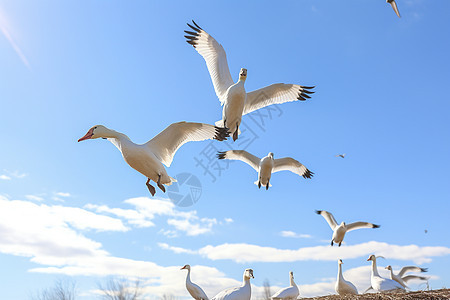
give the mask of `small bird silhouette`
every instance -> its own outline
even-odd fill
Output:
[[[334,156],[337,157],[345,158],[345,154],[346,156],[345,152],[344,154],[340,154]]]

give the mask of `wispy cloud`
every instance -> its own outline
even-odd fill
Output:
[[[169,237],[176,237],[179,233],[183,233],[189,236],[195,236],[212,232],[214,226],[220,223],[214,218],[200,218],[195,210],[185,212],[177,210],[175,205],[167,199],[151,199],[147,197],[139,197],[125,200],[124,203],[133,206],[133,209],[113,208],[103,205],[87,204],[85,208],[101,213],[106,213],[114,215],[123,219],[130,225],[142,228],[155,226],[154,219],[158,216],[167,217],[167,224],[173,227],[172,229],[161,229],[159,233],[163,234]],[[224,222],[230,224],[230,218]]]
[[[0,174],[0,179],[3,180],[11,180],[11,177],[10,177],[6,175],[2,174],[1,176]]]
[[[0,6],[0,30],[8,41],[11,46],[22,61],[25,65],[26,67],[30,69],[30,65],[27,58],[26,57],[21,49],[17,44],[13,38],[8,28],[10,28],[8,21],[7,21],[5,13],[4,13],[2,8]]]
[[[371,254],[381,255],[387,258],[402,260],[410,260],[419,264],[431,262],[433,257],[450,255],[450,248],[437,246],[423,247],[415,245],[407,245],[403,246],[374,241],[365,243],[341,247],[319,246],[296,249],[279,249],[272,247],[266,247],[243,243],[235,244],[227,243],[216,246],[209,245],[197,250],[189,250],[197,253],[212,260],[231,260],[240,263],[263,262],[283,262],[306,261],[331,261],[339,258],[346,259],[365,257]]]
[[[297,238],[311,238],[312,236],[308,234],[299,234],[292,231],[281,231],[280,234],[282,237]]]
[[[19,171],[11,171],[4,169],[3,172],[5,173],[0,175],[0,180],[10,180],[13,178],[21,179],[27,176],[27,174],[18,172]]]
[[[25,198],[29,200],[36,201],[40,202],[44,200],[44,198],[40,196],[34,195],[26,195]]]

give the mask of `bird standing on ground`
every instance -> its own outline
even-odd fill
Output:
[[[223,107],[222,116],[222,120],[216,122],[216,126],[229,128],[230,132],[233,133],[233,140],[237,139],[242,116],[258,109],[274,104],[279,104],[298,100],[305,101],[314,92],[309,91],[315,87],[302,86],[295,84],[285,84],[281,83],[275,84],[247,93],[245,89],[244,84],[247,78],[247,69],[242,68],[239,73],[239,80],[234,84],[229,69],[225,50],[216,40],[193,21],[193,25],[187,24],[193,31],[185,31],[187,42],[193,46],[204,59],[207,65],[214,87],[216,94],[220,101]]]
[[[231,151],[219,152],[217,157],[220,159],[239,160],[245,162],[258,172],[258,180],[254,182],[258,187],[265,186],[266,190],[271,186],[270,181],[272,173],[273,173],[285,170],[290,171],[305,178],[311,178],[314,173],[309,170],[302,164],[293,158],[287,157],[278,159],[274,159],[274,154],[271,152],[265,157],[261,159],[251,154],[244,150],[229,150]]]
[[[271,298],[271,299],[276,300],[296,300],[299,295],[299,290],[297,286],[294,281],[294,276],[292,270],[290,273],[289,271],[290,281],[290,286],[282,289],[275,293]]]
[[[350,282],[344,279],[342,272],[342,266],[343,262],[340,258],[338,261],[338,271],[337,280],[335,286],[335,290],[339,295],[358,294],[357,288]]]
[[[339,226],[333,215],[329,212],[321,210],[316,210],[316,213],[323,216],[333,231],[333,234],[331,242],[332,247],[334,243],[338,243],[340,247],[346,233],[346,232],[357,229],[362,228],[378,228],[381,226],[366,222],[356,222],[348,224],[342,221]]]
[[[372,261],[371,282],[371,288],[378,292],[384,292],[401,291],[405,291],[405,288],[399,283],[391,279],[384,278],[379,275],[377,268],[376,261],[376,257],[375,255],[371,255],[367,260],[368,261]]]
[[[191,283],[190,275],[191,269],[190,265],[185,265],[179,270],[187,269],[188,271],[186,278],[186,288],[191,296],[195,299],[198,300],[208,300],[208,298],[205,292],[196,284],[192,282]]]
[[[152,179],[162,191],[165,192],[164,184],[169,185],[176,180],[169,176],[164,168],[163,164],[169,167],[177,150],[184,144],[191,141],[200,141],[210,139],[215,139],[221,141],[225,140],[229,135],[226,129],[207,124],[186,122],[178,122],[170,125],[151,140],[144,144],[136,144],[131,141],[129,137],[122,133],[109,129],[102,125],[97,125],[90,128],[86,135],[79,139],[78,142],[89,139],[93,139],[102,138],[107,139],[111,142],[118,148],[126,162],[133,168],[148,178],[146,184],[152,196],[156,193],[156,189],[149,183]]]
[[[243,278],[243,282],[242,286],[238,287],[232,288],[227,289],[219,293],[211,299],[214,300],[250,300],[251,296],[251,289],[250,278],[254,278],[252,269],[247,269],[244,271]]]

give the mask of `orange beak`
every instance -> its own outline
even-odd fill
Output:
[[[78,142],[89,139],[92,139],[90,138],[94,135],[93,134],[94,129],[92,127],[86,134],[86,135],[79,139],[78,138]]]

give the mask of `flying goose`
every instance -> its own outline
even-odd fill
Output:
[[[384,292],[401,291],[405,291],[405,288],[399,283],[391,279],[384,278],[379,275],[377,268],[375,255],[371,255],[367,260],[368,261],[372,261],[371,282],[371,288],[375,290],[377,292]]]
[[[218,152],[218,158],[220,159],[239,160],[245,162],[258,172],[258,180],[254,182],[260,189],[261,185],[266,186],[266,190],[271,186],[270,181],[272,173],[287,170],[304,177],[305,178],[311,178],[314,173],[309,170],[302,164],[293,158],[287,157],[278,159],[274,159],[274,154],[271,152],[265,157],[261,159],[251,154],[244,150],[229,150],[231,151]]]
[[[250,278],[254,278],[252,269],[247,269],[244,271],[243,278],[243,282],[242,286],[227,289],[219,293],[211,299],[214,300],[250,300],[251,296],[251,289]]]
[[[179,270],[187,269],[188,271],[186,279],[186,288],[191,296],[195,299],[198,300],[208,300],[208,298],[205,292],[196,284],[192,282],[191,283],[190,275],[191,269],[190,265],[185,265]]]
[[[152,196],[156,193],[156,189],[149,183],[152,179],[162,191],[165,192],[164,184],[169,185],[176,180],[169,176],[164,168],[163,164],[169,167],[177,150],[184,144],[191,141],[200,141],[210,139],[215,139],[221,141],[225,140],[229,135],[226,129],[207,124],[186,122],[182,122],[174,123],[170,125],[151,140],[144,144],[136,144],[131,141],[129,137],[122,133],[109,129],[102,125],[97,125],[90,128],[86,135],[79,139],[78,142],[90,139],[102,138],[107,139],[111,142],[118,148],[126,162],[133,168],[148,178],[146,184]]]
[[[299,290],[297,286],[294,281],[294,276],[292,270],[290,273],[289,271],[290,281],[290,286],[282,289],[275,293],[271,298],[271,299],[276,300],[296,300],[299,295]]]
[[[315,87],[302,86],[295,84],[285,84],[281,83],[275,84],[247,93],[244,87],[244,84],[247,77],[247,70],[243,67],[239,73],[239,80],[234,84],[230,73],[224,48],[216,40],[193,21],[193,25],[187,24],[193,31],[185,31],[186,35],[187,43],[191,44],[204,59],[210,74],[216,94],[220,101],[223,107],[222,116],[222,120],[216,122],[216,126],[223,127],[227,127],[233,134],[233,140],[237,139],[242,116],[261,108],[274,104],[279,104],[299,100],[304,101],[311,97],[307,95],[315,92],[309,91]]]
[[[338,243],[340,247],[345,235],[347,231],[349,231],[361,228],[378,228],[381,226],[370,223],[364,222],[356,222],[348,224],[342,221],[339,226],[333,215],[329,212],[321,210],[316,210],[316,213],[323,216],[333,231],[331,243],[332,247],[334,243]]]
[[[415,266],[408,266],[404,267],[400,270],[398,274],[394,274],[393,271],[392,267],[390,265],[384,268],[390,271],[390,279],[394,280],[401,284],[403,287],[407,288],[406,283],[410,280],[416,279],[421,280],[428,280],[428,277],[413,275],[403,276],[407,272],[427,272],[427,268],[422,268]]]
[[[386,0],[386,3],[389,3],[392,7],[398,17],[401,17],[396,3],[395,0]]]
[[[342,273],[342,266],[343,262],[342,259],[338,259],[338,271],[337,280],[335,286],[335,290],[339,295],[358,294],[357,288],[350,282],[345,280]]]

